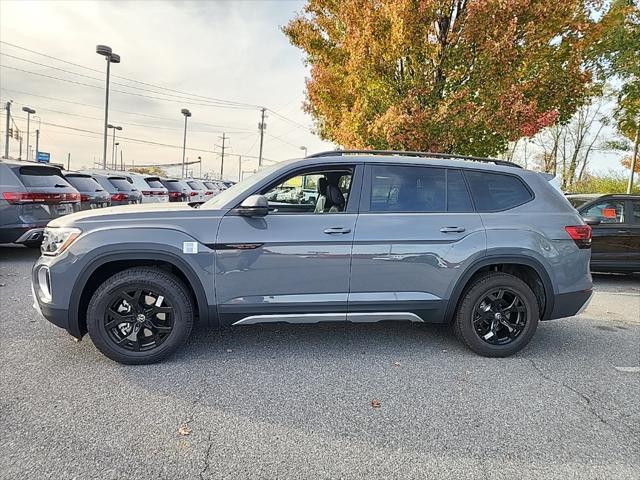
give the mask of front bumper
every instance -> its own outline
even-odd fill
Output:
[[[586,309],[591,300],[593,293],[593,289],[587,289],[573,292],[558,294],[555,297],[552,312],[548,319],[553,319],[564,318],[578,315]]]
[[[79,329],[70,323],[69,318],[69,312],[68,308],[61,308],[57,305],[54,305],[43,291],[40,284],[43,280],[43,276],[38,274],[41,268],[48,269],[47,259],[41,259],[37,261],[32,270],[31,287],[34,302],[33,306],[35,310],[47,320],[57,326],[64,329],[73,336],[77,338],[81,338],[82,334]]]

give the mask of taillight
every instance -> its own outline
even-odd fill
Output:
[[[181,193],[179,192],[170,192],[169,194],[170,198],[179,198],[181,195]]]
[[[190,194],[190,196],[195,196],[199,194],[195,191],[191,191]]]
[[[123,193],[115,193],[117,194],[112,194],[111,197],[112,201],[122,201],[128,199],[128,195]]]
[[[206,191],[205,194],[208,195],[213,195],[214,192],[212,191]]]
[[[146,196],[150,196],[154,194],[153,193],[152,191],[142,191],[142,194]]]
[[[11,204],[30,203],[36,203],[53,204],[70,201],[80,201],[80,193],[48,193],[26,192],[2,192],[3,198]]]
[[[85,195],[81,194],[80,199],[83,202],[91,201],[90,200],[91,197],[89,195]]]
[[[565,226],[565,229],[569,235],[574,241],[578,247],[582,249],[586,249],[591,247],[592,239],[592,228],[588,225],[577,225],[573,226]]]

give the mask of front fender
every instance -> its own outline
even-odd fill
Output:
[[[214,324],[217,317],[215,309],[214,266],[215,258],[214,251],[180,230],[129,227],[94,230],[82,235],[60,259],[50,264],[52,283],[55,287],[54,300],[68,298],[68,329],[73,335],[78,337],[82,335],[80,312],[82,294],[86,284],[97,269],[108,263],[116,261],[130,261],[134,265],[135,261],[144,260],[167,262],[182,272],[195,294],[200,322],[206,325]],[[184,242],[197,243],[197,253],[184,253]]]

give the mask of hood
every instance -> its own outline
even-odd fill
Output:
[[[183,220],[222,215],[218,211],[194,209],[186,203],[151,203],[109,207],[95,210],[87,210],[63,216],[49,222],[48,227],[59,227],[82,226],[93,228],[139,226],[151,223],[156,223],[160,225],[178,224]]]

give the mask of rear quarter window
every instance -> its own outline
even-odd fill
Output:
[[[491,172],[467,171],[465,173],[477,211],[482,212],[489,212],[502,211],[510,209],[526,203],[532,199],[533,195],[521,179],[516,176],[512,175]]]

